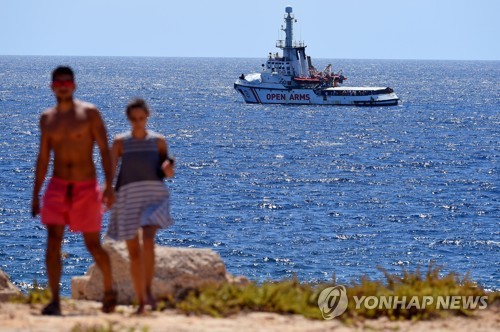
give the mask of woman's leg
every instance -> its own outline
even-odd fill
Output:
[[[147,300],[152,307],[152,310],[156,310],[156,302],[154,297],[152,293],[152,283],[155,272],[155,235],[158,228],[157,226],[144,226],[143,229],[143,243],[144,253],[145,289]]]
[[[130,271],[133,285],[136,295],[139,307],[138,308],[137,313],[144,313],[145,298],[145,294],[146,288],[145,289],[144,268],[144,257],[143,250],[140,243],[138,234],[132,239],[126,241],[130,259]]]

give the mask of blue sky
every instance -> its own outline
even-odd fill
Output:
[[[276,52],[275,41],[283,37],[279,28],[283,23],[284,7],[291,4],[297,21],[294,39],[306,41],[308,54],[316,58],[376,59],[423,59],[500,60],[500,0],[252,0],[248,1],[228,0],[197,1],[149,0],[0,0],[0,55],[160,56],[225,57],[265,57],[270,51]]]

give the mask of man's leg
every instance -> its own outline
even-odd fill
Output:
[[[52,298],[51,303],[42,310],[42,314],[47,315],[60,315],[60,286],[59,286],[61,275],[62,266],[61,257],[61,249],[65,226],[63,225],[47,225],[47,231],[48,235],[46,253],[46,267],[48,280],[48,284]]]
[[[88,251],[90,252],[94,259],[98,267],[101,271],[103,275],[105,297],[103,302],[109,302],[105,300],[108,298],[113,303],[112,295],[114,294],[114,302],[116,302],[116,294],[114,293],[113,286],[112,273],[110,259],[108,254],[101,245],[100,238],[100,232],[87,232],[83,233],[84,241]],[[107,308],[106,303],[103,303],[103,311],[108,312],[114,311],[114,305],[110,305],[110,308]]]

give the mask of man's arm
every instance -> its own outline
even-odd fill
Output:
[[[45,129],[45,124],[47,117],[46,115],[42,115],[40,119],[40,130],[41,132],[39,148],[36,164],[32,202],[32,207],[31,211],[33,218],[40,213],[39,197],[40,191],[44,181],[47,172],[50,159],[50,154],[51,148],[50,141]]]
[[[121,158],[122,154],[122,148],[123,144],[122,143],[122,139],[118,137],[116,137],[113,142],[112,149],[111,148],[112,166],[112,177],[115,178],[117,171],[119,160]]]
[[[105,177],[105,188],[103,194],[103,201],[109,209],[113,204],[115,199],[114,194],[112,183],[113,179],[113,175],[112,164],[111,156],[108,144],[106,128],[98,110],[94,108],[89,110],[90,114],[91,122],[92,133],[95,140],[98,146],[100,152],[102,164],[103,169]]]

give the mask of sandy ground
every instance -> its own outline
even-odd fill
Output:
[[[337,331],[341,332],[364,331],[500,331],[500,306],[491,307],[486,310],[477,310],[474,317],[459,317],[455,316],[428,321],[413,322],[409,321],[399,322],[392,322],[384,318],[376,320],[367,320],[358,322],[351,326],[347,326],[337,320],[325,321],[309,320],[299,316],[282,315],[266,313],[254,313],[242,314],[228,318],[213,318],[205,316],[187,316],[171,310],[149,313],[142,316],[133,315],[134,309],[130,306],[119,306],[114,314],[104,314],[100,312],[100,303],[88,301],[65,300],[62,306],[63,316],[57,317],[49,317],[40,315],[41,305],[32,305],[9,303],[0,303],[0,331],[71,331],[75,332],[108,331],[135,331],[139,332],[168,331],[214,331],[223,332],[236,331],[240,332],[255,331]]]

